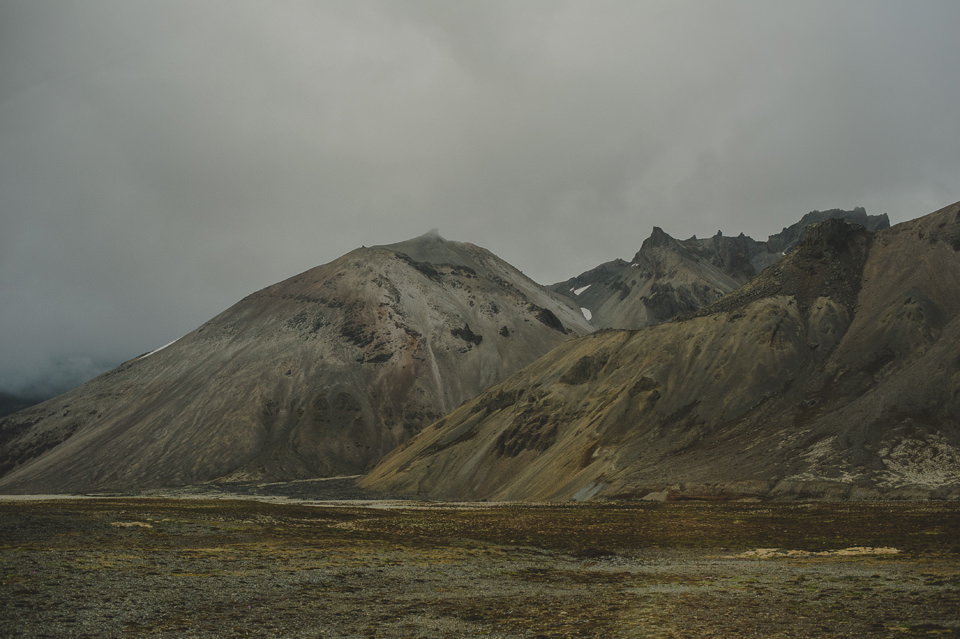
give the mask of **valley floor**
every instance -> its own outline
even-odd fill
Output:
[[[519,637],[960,637],[960,502],[853,504],[734,504],[451,505],[402,502],[281,503],[244,499],[115,498],[14,500],[0,498],[0,635],[20,637]]]

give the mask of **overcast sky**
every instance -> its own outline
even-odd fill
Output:
[[[664,1],[238,0],[0,0],[0,388],[15,389],[39,375],[70,375],[137,355],[177,338],[255,290],[336,258],[355,247],[405,240],[437,227],[445,238],[484,245],[543,284],[562,280],[616,257],[630,258],[655,225],[676,237],[745,233],[762,240],[811,210],[863,206],[872,214],[888,213],[894,223],[918,217],[960,199],[960,66],[958,56],[959,1]]]

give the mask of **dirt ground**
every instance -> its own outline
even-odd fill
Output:
[[[953,502],[858,504],[691,503],[559,505],[466,505],[376,502],[304,503],[248,499],[100,498],[0,501],[0,636],[19,637],[518,637],[960,637],[960,504]]]

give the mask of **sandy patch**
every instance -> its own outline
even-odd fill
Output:
[[[790,550],[775,548],[759,548],[736,555],[730,556],[726,558],[755,558],[759,559],[776,558],[830,557],[877,555],[889,555],[898,554],[900,550],[890,547],[849,547],[851,548],[823,551]]]

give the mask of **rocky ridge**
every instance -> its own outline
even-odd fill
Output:
[[[809,228],[797,249],[746,285],[687,318],[634,331],[605,331],[567,342],[516,375],[460,407],[380,463],[363,481],[365,487],[433,498],[515,500],[617,498],[650,499],[697,497],[960,498],[960,231],[960,203],[927,216],[874,233],[863,227],[831,218]]]
[[[863,226],[871,232],[890,227],[887,215],[867,215],[862,207],[847,211],[838,209],[808,212],[800,221],[763,241],[757,241],[741,233],[736,237],[725,236],[720,232],[710,238],[677,240],[656,226],[631,261],[617,260],[605,263],[578,276],[550,286],[551,290],[569,297],[586,310],[595,328],[637,329],[693,313],[739,287],[779,260],[799,244],[803,231],[809,225],[832,219],[840,219]]]

